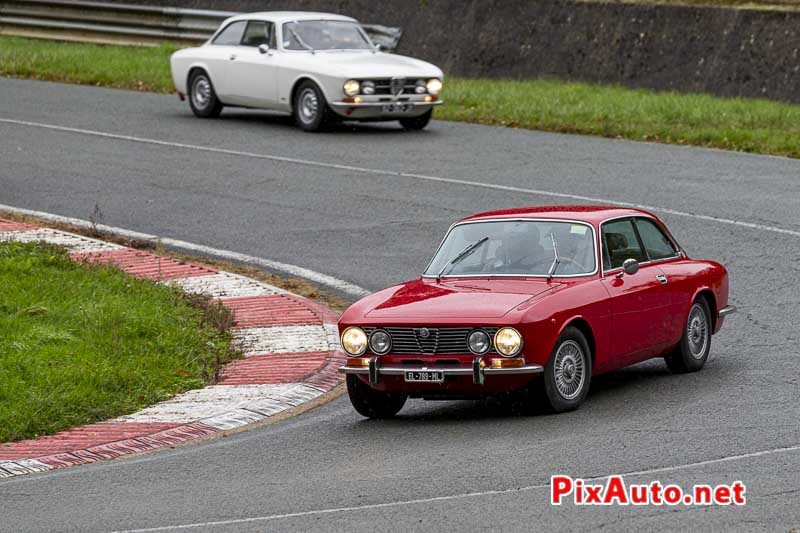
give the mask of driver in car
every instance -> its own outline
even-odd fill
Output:
[[[548,261],[545,249],[540,242],[540,233],[535,224],[521,223],[512,228],[507,235],[503,236],[502,243],[495,251],[494,258],[489,261],[485,270],[513,274],[523,274],[538,273]]]

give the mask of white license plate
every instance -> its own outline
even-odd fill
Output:
[[[427,370],[423,371],[405,371],[405,382],[444,382],[444,375],[443,371]]]
[[[409,113],[415,111],[415,106],[411,104],[403,103],[397,103],[393,104],[387,104],[382,106],[382,111],[385,113]]]

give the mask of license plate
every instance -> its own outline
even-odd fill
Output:
[[[387,104],[382,106],[382,111],[385,113],[409,113],[414,111],[415,107],[413,104],[401,103],[397,103],[393,104]]]
[[[443,371],[433,371],[428,370],[424,371],[405,371],[405,382],[444,382],[444,375]]]

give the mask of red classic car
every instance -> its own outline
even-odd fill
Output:
[[[451,399],[492,395],[512,397],[521,391],[526,399],[557,413],[577,408],[587,395],[592,376],[659,356],[674,373],[693,372],[705,366],[712,338],[735,308],[728,304],[728,273],[720,263],[690,259],[657,217],[641,210],[593,206],[551,206],[494,211],[469,217],[452,225],[421,278],[375,292],[346,309],[339,322],[342,345],[349,359],[339,370],[346,375],[349,396],[355,409],[364,416],[378,418],[394,417],[408,398]]]

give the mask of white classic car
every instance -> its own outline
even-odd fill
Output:
[[[372,42],[356,20],[341,15],[301,12],[265,12],[240,15],[225,20],[215,34],[204,45],[175,52],[171,58],[171,70],[174,83],[181,99],[188,98],[192,111],[199,117],[217,117],[224,106],[260,108],[292,113],[298,125],[304,130],[315,131],[336,120],[380,121],[399,120],[405,129],[422,129],[429,123],[434,107],[441,104],[443,71],[433,65],[413,58],[381,52]]]

